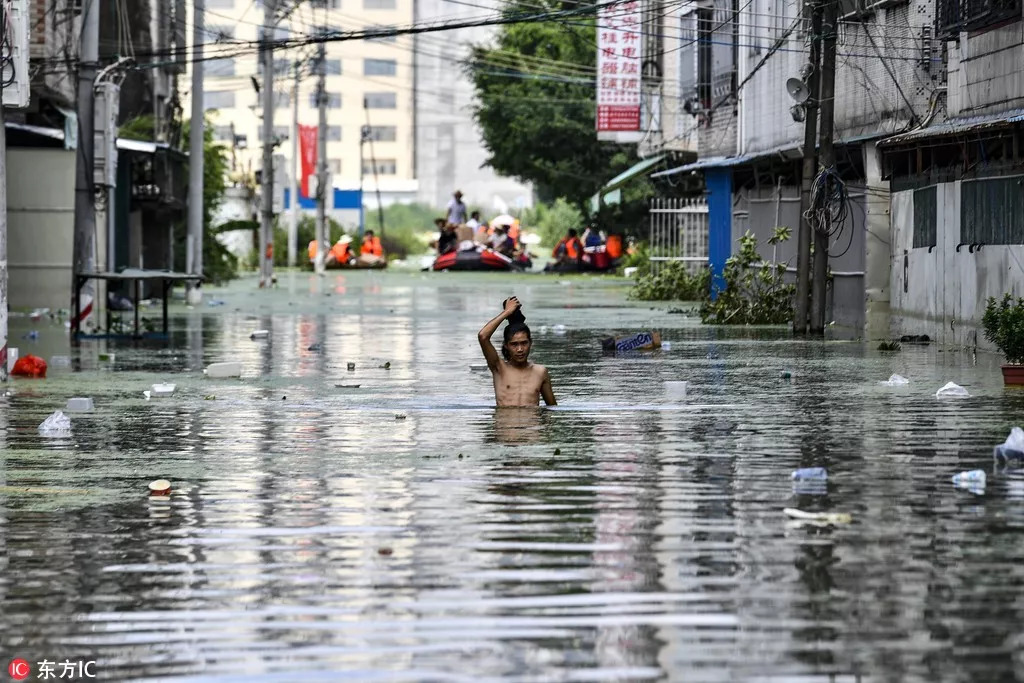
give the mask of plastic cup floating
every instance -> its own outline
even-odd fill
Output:
[[[171,493],[171,483],[167,480],[161,479],[150,482],[148,486],[151,496],[169,496]]]

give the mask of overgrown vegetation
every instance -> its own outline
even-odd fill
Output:
[[[417,255],[425,252],[429,234],[436,230],[433,222],[435,218],[444,217],[445,211],[422,204],[414,203],[410,204],[393,204],[383,208],[383,217],[385,227],[383,245],[389,257],[404,258],[410,254]],[[365,228],[380,233],[380,210],[372,210],[365,213]]]
[[[581,235],[585,226],[583,214],[573,205],[565,199],[560,197],[552,203],[538,203],[533,208],[525,210],[521,217],[521,224],[538,234],[541,238],[541,244],[552,247],[562,239],[569,229],[576,229]]]
[[[739,252],[727,260],[723,273],[724,286],[709,292],[700,309],[702,321],[706,324],[733,325],[784,324],[792,321],[795,286],[784,282],[787,264],[783,262],[763,261],[758,253],[756,237],[748,231],[739,240]],[[768,243],[774,247],[790,238],[791,230],[786,227],[776,227]]]
[[[639,276],[628,296],[633,299],[645,301],[666,301],[670,300],[691,301],[702,301],[709,291],[711,282],[709,269],[703,268],[695,273],[691,273],[686,263],[677,261],[666,263],[656,274],[651,274],[648,267],[648,274]]]
[[[795,286],[784,282],[787,264],[774,261],[778,245],[790,238],[790,228],[778,227],[766,243],[773,247],[773,261],[762,261],[755,236],[749,232],[739,238],[739,251],[727,261],[723,273],[724,285],[714,290],[710,270],[706,268],[696,273],[690,273],[682,262],[669,262],[653,276],[649,271],[639,277],[630,297],[641,300],[664,300],[701,301],[700,313],[703,323],[723,325],[786,324],[792,320],[792,308]]]
[[[985,338],[996,346],[1005,356],[1008,364],[1024,364],[1024,298],[1014,298],[1008,292],[999,302],[993,297],[989,297],[982,321]]]

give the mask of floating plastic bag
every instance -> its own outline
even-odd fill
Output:
[[[659,332],[646,332],[646,331],[627,336],[615,338],[611,337],[602,340],[602,349],[606,352],[626,352],[640,350],[649,350],[656,349],[661,347],[661,340]]]
[[[1024,461],[1024,431],[1019,427],[1013,427],[1004,444],[994,447],[994,456],[997,460],[1016,461]]]
[[[936,398],[965,398],[970,397],[969,392],[964,388],[950,381],[936,392]]]
[[[47,418],[44,422],[39,425],[38,430],[43,437],[59,437],[71,435],[71,422],[70,418],[60,411],[56,411]]]
[[[879,383],[886,386],[901,386],[909,384],[910,380],[898,374],[892,374],[888,380]]]
[[[11,371],[10,375],[23,377],[46,378],[47,364],[45,360],[33,355],[29,354],[18,359]]]

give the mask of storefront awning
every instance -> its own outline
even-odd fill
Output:
[[[602,193],[608,193],[620,187],[637,176],[652,168],[664,159],[666,155],[658,155],[641,161],[631,167],[613,178],[604,185],[601,190]]]
[[[879,146],[888,147],[927,138],[957,135],[981,131],[987,129],[1002,127],[1015,123],[1024,122],[1024,109],[1017,109],[996,114],[967,117],[953,118],[938,124],[888,137],[880,142]]]

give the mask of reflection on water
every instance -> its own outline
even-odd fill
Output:
[[[1023,677],[1018,606],[1024,568],[1024,479],[1015,468],[995,470],[990,451],[1024,415],[1024,394],[1003,389],[996,359],[968,357],[923,346],[885,355],[864,344],[792,341],[783,330],[708,330],[683,317],[628,302],[614,280],[377,272],[283,277],[281,290],[260,293],[247,281],[215,295],[225,306],[176,310],[169,347],[118,348],[112,365],[85,346],[75,359],[82,371],[58,370],[43,382],[14,381],[14,397],[0,399],[0,631],[3,655],[31,660],[95,659],[103,679],[164,677],[250,681],[350,680],[1011,680]],[[497,409],[474,334],[511,292],[521,297],[534,332],[534,358],[549,367],[560,405],[551,409]],[[616,357],[601,354],[601,337],[659,328],[673,350]],[[42,439],[35,427],[74,394],[94,397],[96,412],[74,415],[71,438]],[[797,525],[781,514],[784,507],[852,514],[852,525]],[[952,489],[950,475],[979,467],[992,473],[983,496]],[[223,359],[243,362],[242,379],[207,380],[200,367]],[[793,486],[792,469],[828,467],[828,485]],[[950,379],[969,388],[972,399],[939,403],[933,391]],[[170,378],[179,388],[173,398],[147,401],[141,391]],[[147,498],[146,484],[157,477],[173,481],[169,499]],[[897,391],[877,384],[895,371],[913,380]],[[689,381],[685,399],[666,390],[665,381]],[[249,340],[254,329],[270,330],[267,340]]]

